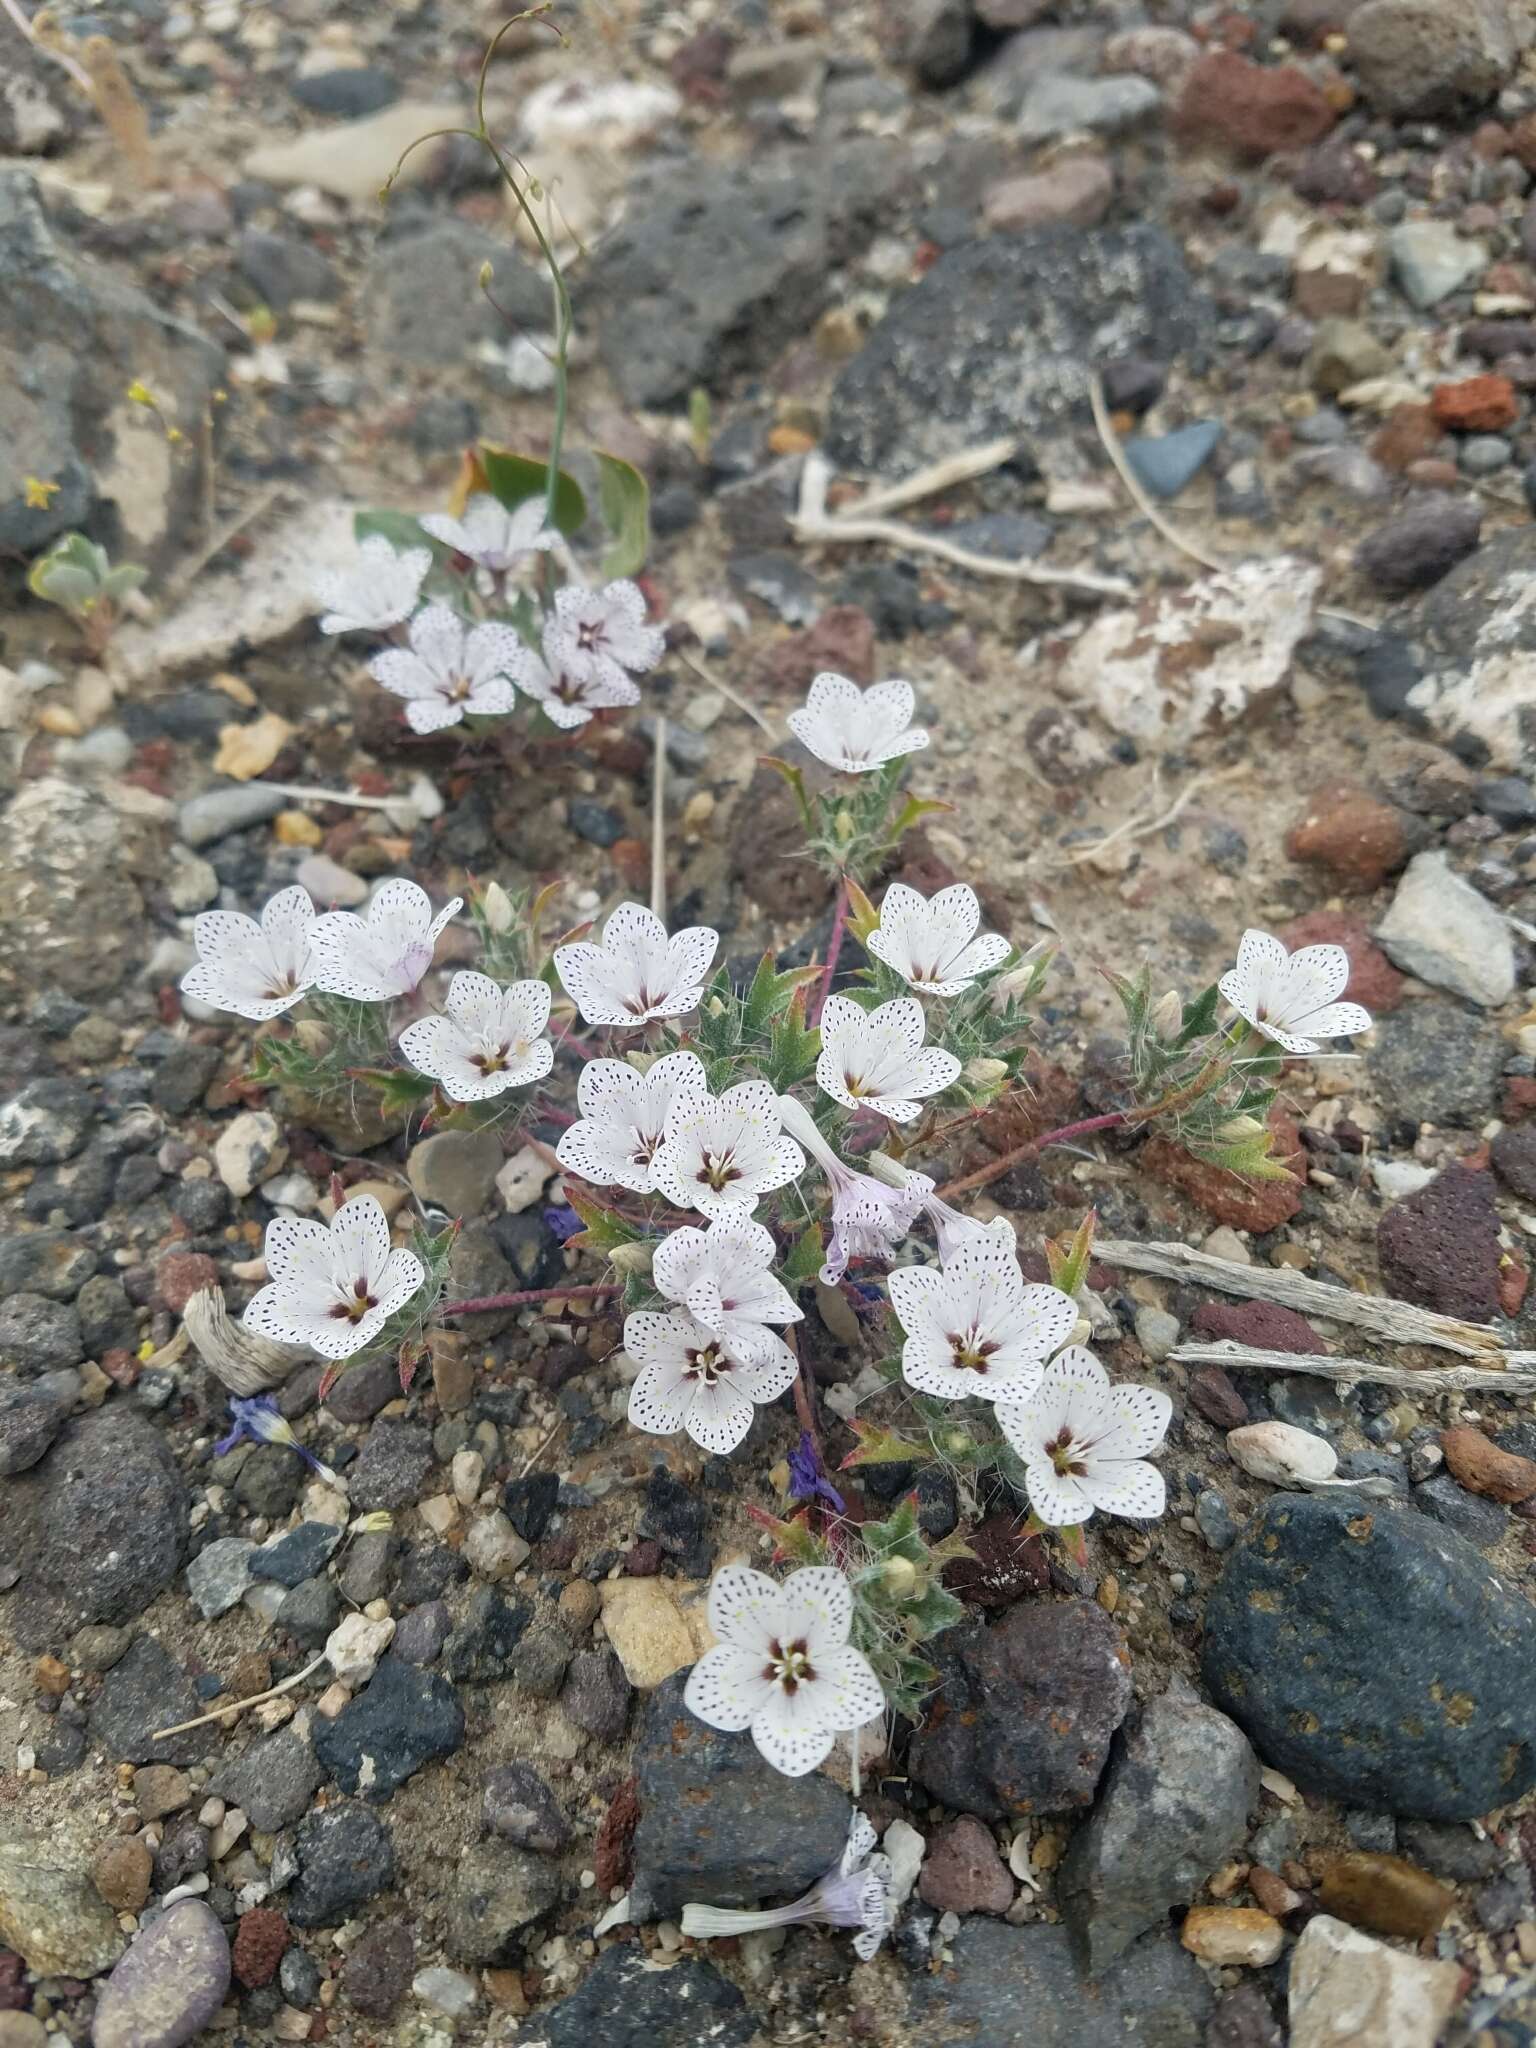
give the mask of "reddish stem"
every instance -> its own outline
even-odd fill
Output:
[[[800,1354],[792,1332],[786,1329],[783,1333],[784,1340],[796,1358],[797,1374],[793,1389],[794,1404],[797,1420],[801,1428],[810,1438],[822,1469],[826,1469],[825,1456],[817,1418],[815,1393],[808,1365]]]
[[[833,986],[846,925],[849,902],[846,876],[840,876],[835,904],[833,922],[826,963],[818,990],[813,1014],[807,1017],[808,1026],[818,1023]]]
[[[623,1292],[621,1286],[614,1284],[563,1286],[496,1294],[453,1302],[444,1306],[439,1313],[445,1317],[482,1312],[492,1312],[544,1301],[610,1298]]]
[[[1123,1126],[1127,1120],[1126,1112],[1112,1112],[1064,1126],[1027,1141],[972,1172],[949,1183],[938,1191],[939,1199],[947,1199],[989,1184],[1016,1166],[1030,1160],[1047,1147],[1099,1131]]]

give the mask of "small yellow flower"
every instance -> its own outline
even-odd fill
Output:
[[[45,480],[28,474],[24,483],[25,504],[28,509],[47,510],[53,496],[57,494],[61,487],[57,481]]]
[[[127,386],[126,395],[130,401],[152,409],[156,408],[157,402],[146,384],[140,379],[135,379]]]

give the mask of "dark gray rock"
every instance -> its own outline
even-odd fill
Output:
[[[422,1425],[401,1420],[383,1419],[375,1421],[359,1456],[348,1471],[349,1492],[355,1509],[363,1513],[398,1509],[414,1505],[433,1463],[431,1433]]]
[[[486,1828],[523,1849],[556,1856],[568,1845],[573,1832],[554,1794],[531,1764],[516,1762],[491,1769],[486,1776],[483,1795],[483,1817]]]
[[[60,1229],[13,1233],[0,1244],[0,1294],[37,1294],[55,1302],[72,1302],[96,1269],[97,1253],[85,1238]]]
[[[562,1709],[574,1724],[600,1742],[612,1743],[621,1740],[627,1725],[631,1688],[619,1660],[611,1649],[585,1651],[572,1658],[561,1699]]]
[[[564,1631],[558,1627],[546,1624],[532,1626],[523,1634],[511,1659],[510,1671],[519,1689],[533,1697],[553,1699],[559,1692],[572,1658],[572,1646]]]
[[[386,1406],[400,1395],[399,1367],[392,1357],[385,1355],[377,1358],[365,1359],[345,1369],[327,1396],[326,1409],[340,1422],[350,1425],[371,1421]]]
[[[346,1803],[309,1814],[298,1826],[294,1852],[299,1871],[288,1892],[284,1908],[291,1924],[301,1927],[332,1925],[350,1916],[363,1902],[392,1887],[395,1880],[395,1860],[391,1833],[382,1820],[361,1804]]]
[[[189,1042],[176,1044],[158,1064],[149,1092],[153,1105],[174,1115],[186,1115],[199,1105],[221,1068],[223,1056],[217,1045]],[[207,803],[227,797],[236,810],[255,802],[257,793],[268,802],[267,793],[248,783],[233,786],[228,792],[214,791],[193,802]],[[180,835],[191,845],[192,841],[183,822]],[[244,824],[255,819],[241,819]]]
[[[79,1394],[80,1377],[72,1368],[50,1372],[31,1382],[0,1382],[0,1477],[9,1477],[35,1466],[56,1438]]]
[[[189,1815],[172,1819],[154,1855],[153,1888],[163,1893],[206,1871],[209,1858],[209,1832]]]
[[[1391,1207],[1381,1217],[1376,1235],[1384,1291],[1396,1297],[1466,1321],[1488,1324],[1499,1310],[1501,1272],[1500,1221],[1495,1204],[1495,1183],[1492,1174],[1453,1166]]]
[[[215,1731],[210,1727],[189,1730],[167,1740],[155,1740],[155,1731],[195,1718],[206,1709],[187,1676],[158,1639],[141,1634],[105,1676],[89,1717],[90,1741],[112,1761],[137,1765],[155,1763],[182,1765],[196,1762],[207,1753]]]
[[[711,1965],[690,1954],[663,1972],[648,1968],[643,1952],[632,1946],[614,1945],[604,1950],[577,1989],[523,2024],[514,2038],[514,2048],[704,2048],[749,2048],[759,2037],[756,2022],[737,1988]]]
[[[53,1301],[40,1294],[18,1291],[0,1302],[0,1360],[8,1361],[21,1373],[36,1373],[75,1365],[84,1359],[85,1353],[77,1311],[71,1303]]]
[[[108,1274],[96,1273],[85,1281],[76,1298],[75,1307],[80,1320],[82,1339],[89,1357],[98,1359],[108,1350],[131,1350],[138,1344],[138,1326],[134,1309],[120,1281]]]
[[[634,1838],[633,1916],[639,1921],[672,1915],[687,1901],[738,1905],[802,1891],[836,1862],[846,1840],[850,1806],[845,1794],[821,1773],[786,1780],[762,1759],[748,1734],[724,1734],[693,1718],[682,1704],[684,1674],[677,1674],[660,1685],[648,1701],[634,1752],[641,1816]]]
[[[1464,1005],[1448,998],[1433,997],[1408,1003],[1377,1021],[1373,1044],[1365,1058],[1377,1102],[1388,1115],[1416,1127],[1422,1122],[1465,1127],[1478,1125],[1492,1113],[1502,1065],[1508,1049],[1497,1027]]]
[[[293,1944],[283,1954],[278,1973],[279,1986],[286,2001],[300,2010],[311,2010],[319,2001],[322,1977],[319,1967],[311,1956],[299,1946]]]
[[[370,1926],[349,1951],[341,1973],[341,1987],[349,2005],[369,2018],[386,2019],[402,2001],[410,1987],[415,1965],[415,1940],[410,1926],[399,1920],[387,1920]]]
[[[1413,1506],[1442,1525],[1453,1530],[1479,1548],[1490,1548],[1501,1540],[1509,1524],[1509,1509],[1498,1503],[1475,1495],[1460,1486],[1450,1473],[1442,1471],[1413,1487],[1410,1496]]]
[[[893,57],[897,62],[911,67],[922,84],[938,89],[955,83],[963,76],[969,62],[974,22],[971,0],[895,0],[885,14],[894,34]]]
[[[377,67],[360,66],[339,68],[295,77],[290,81],[290,91],[311,112],[353,119],[377,112],[393,104],[399,96],[399,85],[390,74]]]
[[[920,282],[899,295],[862,350],[841,371],[829,406],[826,439],[829,456],[842,466],[896,477],[1000,435],[1035,436],[1085,414],[1088,371],[1107,357],[1146,352],[1161,361],[1204,347],[1213,317],[1172,240],[1159,229],[1138,224],[1126,229],[1083,230],[1056,226],[966,243],[947,251]]]
[[[330,1578],[317,1577],[302,1582],[285,1595],[274,1618],[276,1628],[311,1649],[321,1649],[339,1620],[341,1612],[341,1596]]]
[[[291,1589],[320,1573],[340,1543],[343,1531],[333,1525],[312,1521],[302,1523],[252,1553],[248,1564],[252,1579],[272,1581]]]
[[[515,1652],[533,1611],[526,1601],[508,1601],[492,1589],[483,1586],[472,1596],[463,1619],[444,1645],[442,1659],[445,1672],[456,1682],[495,1683],[512,1675]]]
[[[361,1608],[374,1599],[383,1597],[388,1589],[398,1541],[393,1530],[364,1530],[353,1541],[345,1555],[340,1574],[340,1585],[347,1599]]]
[[[313,247],[290,234],[267,233],[247,227],[238,238],[235,255],[239,269],[261,297],[262,302],[274,311],[284,311],[297,301],[328,302],[338,297],[342,282],[329,260]]]
[[[11,1630],[25,1649],[46,1649],[88,1622],[123,1623],[137,1618],[180,1569],[187,1539],[188,1503],[184,1484],[162,1433],[146,1419],[114,1405],[69,1424],[41,1466],[0,1488],[0,1551],[24,1563],[24,1575],[10,1619]]]
[[[1119,1736],[1098,1802],[1089,1821],[1074,1836],[1058,1880],[1058,1899],[1078,1957],[1097,1976],[1173,1908],[1189,1904],[1209,1876],[1235,1853],[1247,1835],[1248,1816],[1259,1800],[1259,1764],[1247,1739],[1233,1722],[1195,1698],[1167,1695],[1154,1701]]]
[[[97,1993],[91,2038],[95,2048],[177,2048],[202,2032],[224,2001],[232,1978],[229,1941],[213,1910],[200,1899],[183,1899],[139,1932]]]
[[[32,1080],[0,1107],[0,1164],[10,1166],[58,1164],[73,1157],[83,1145],[97,1114],[89,1088],[74,1078],[45,1076]]]
[[[307,1468],[289,1446],[273,1443],[261,1443],[252,1448],[241,1463],[234,1489],[236,1497],[253,1514],[276,1520],[285,1517],[296,1504],[307,1475]]]
[[[1129,2048],[1203,2048],[1213,1997],[1200,1966],[1170,1934],[1147,1935],[1091,1983],[1076,1964],[1065,1928],[1041,1924],[1017,1928],[978,1915],[966,1919],[950,1946],[952,1958],[937,1971],[909,1978],[908,2019],[912,2038],[926,2044],[965,2043],[987,2048]]]
[[[246,1813],[254,1831],[270,1834],[295,1823],[304,1815],[325,1774],[310,1743],[291,1723],[259,1738],[240,1756],[221,1765],[210,1783],[211,1792]]]
[[[483,341],[506,342],[509,324],[536,333],[547,332],[551,317],[548,279],[501,239],[450,217],[379,241],[360,293],[371,345],[395,359],[430,366],[465,357]],[[489,298],[476,280],[487,261],[493,266]]]
[[[1128,1711],[1132,1695],[1127,1652],[1119,1632],[1102,1608],[1086,1599],[1062,1603],[1014,1605],[991,1628],[978,1622],[951,1631],[937,1643],[939,1685],[909,1752],[911,1777],[947,1805],[991,1821],[1010,1815],[1065,1813],[1089,1805],[1108,1757],[1110,1741]]]
[[[398,1786],[426,1764],[454,1753],[463,1741],[466,1717],[453,1689],[443,1677],[386,1654],[365,1689],[348,1703],[334,1721],[317,1720],[313,1736],[316,1754],[324,1770],[347,1790],[377,1802],[388,1798]]]
[[[1529,774],[1536,765],[1536,699],[1523,682],[1524,658],[1536,651],[1536,619],[1526,598],[1536,566],[1536,530],[1526,524],[1499,531],[1412,605],[1384,621],[1387,638],[1407,643],[1421,674],[1407,691],[1407,707],[1470,763],[1510,774]]]
[[[1215,1700],[1246,1730],[1261,1755],[1304,1787],[1357,1806],[1432,1819],[1469,1819],[1517,1799],[1536,1779],[1536,1696],[1528,1680],[1536,1645],[1536,1608],[1501,1579],[1463,1538],[1403,1509],[1345,1493],[1318,1497],[1275,1497],[1249,1522],[1207,1604],[1203,1671]]]
[[[435,1662],[452,1631],[452,1617],[446,1604],[439,1599],[423,1603],[402,1617],[391,1645],[392,1653],[414,1665],[426,1665]]]
[[[1475,1835],[1466,1827],[1424,1820],[1404,1820],[1397,1830],[1396,1846],[1404,1856],[1438,1876],[1457,1883],[1477,1883],[1491,1878],[1503,1865],[1506,1855],[1492,1839]]]
[[[522,1954],[527,1930],[555,1905],[561,1892],[560,1874],[546,1859],[503,1841],[489,1840],[472,1847],[458,1862],[454,1888],[448,1902],[446,1941],[449,1954],[457,1961],[489,1966],[517,1961]]]
[[[1446,497],[1417,503],[1373,531],[1356,549],[1356,565],[1374,586],[1387,595],[1399,596],[1434,585],[1478,546],[1483,512],[1476,499]]]

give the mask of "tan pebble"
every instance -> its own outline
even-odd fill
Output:
[[[186,1773],[172,1765],[152,1764],[141,1767],[133,1777],[135,1803],[145,1820],[155,1820],[179,1810],[189,1804],[192,1794],[191,1783]]]
[[[321,842],[323,835],[320,825],[306,813],[296,810],[284,810],[277,814],[272,823],[273,834],[280,845],[315,847]]]
[[[335,1720],[349,1702],[352,1696],[348,1688],[337,1682],[333,1682],[322,1694],[315,1704],[316,1710],[324,1719]]]
[[[1110,1573],[1100,1583],[1097,1594],[1098,1603],[1107,1613],[1114,1613],[1119,1605],[1120,1595],[1119,1581]]]
[[[1336,1857],[1323,1876],[1318,1895],[1325,1910],[1340,1919],[1377,1933],[1420,1939],[1438,1931],[1455,1902],[1454,1892],[1406,1859],[1384,1853],[1359,1851]]]
[[[509,1968],[493,1968],[485,1971],[482,1979],[486,1992],[492,2003],[502,2010],[515,2014],[525,2013],[529,2007],[520,1971]]]
[[[51,1697],[60,1698],[69,1690],[70,1676],[68,1667],[59,1659],[51,1655],[44,1655],[36,1660],[33,1670],[34,1682],[39,1692]]]
[[[1285,1942],[1284,1928],[1271,1914],[1252,1908],[1218,1906],[1192,1908],[1186,1917],[1181,1936],[1183,1947],[1199,1958],[1212,1963],[1253,1968],[1267,1966],[1279,1957]]]
[[[1062,1838],[1053,1834],[1043,1834],[1034,1845],[1033,1860],[1035,1868],[1042,1871],[1054,1869],[1060,1861],[1065,1846]]]
[[[1272,1255],[1272,1263],[1276,1266],[1298,1271],[1308,1270],[1313,1262],[1313,1256],[1310,1250],[1303,1245],[1287,1241],[1276,1247]]]
[[[567,1582],[560,1595],[558,1605],[561,1620],[576,1633],[590,1628],[598,1613],[601,1601],[597,1588],[584,1578]]]
[[[50,704],[42,707],[38,714],[37,722],[40,729],[54,736],[73,738],[80,737],[85,729],[79,717],[71,708],[61,704]]]
[[[1247,1874],[1248,1867],[1240,1862],[1231,1862],[1221,1867],[1210,1879],[1207,1888],[1214,1898],[1223,1900],[1230,1897],[1243,1883]]]
[[[1447,1466],[1460,1485],[1470,1492],[1507,1504],[1525,1501],[1536,1493],[1536,1462],[1501,1449],[1475,1427],[1461,1426],[1443,1431],[1440,1440]]]

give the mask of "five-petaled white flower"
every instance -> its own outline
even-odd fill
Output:
[[[445,1014],[416,1019],[400,1033],[398,1044],[411,1065],[439,1082],[452,1101],[480,1101],[544,1077],[553,1066],[553,1045],[542,1035],[548,1022],[551,994],[547,983],[534,978],[505,986],[478,972],[455,972],[446,995]]]
[[[409,1250],[391,1248],[389,1224],[378,1201],[373,1196],[355,1196],[336,1211],[329,1227],[312,1219],[280,1216],[267,1223],[264,1258],[271,1278],[251,1299],[241,1319],[248,1328],[279,1343],[306,1345],[323,1357],[338,1361],[355,1355],[375,1339],[390,1316],[421,1288],[426,1276],[420,1260]]]
[[[683,1696],[688,1709],[709,1725],[731,1733],[749,1729],[759,1752],[784,1775],[801,1776],[817,1767],[830,1752],[837,1734],[860,1728],[885,1711],[884,1691],[867,1660],[848,1640],[853,1618],[853,1596],[846,1577],[832,1567],[810,1567],[795,1572],[781,1585],[749,1567],[728,1566],[714,1574],[706,1614],[718,1641],[691,1669]]]
[[[911,724],[916,699],[910,682],[887,680],[863,690],[852,680],[831,671],[814,677],[805,706],[789,714],[787,722],[792,733],[821,762],[846,773],[875,772],[891,760],[928,746],[928,732]]]
[[[1078,1320],[1078,1306],[1065,1292],[1045,1284],[1025,1284],[1013,1245],[991,1230],[962,1241],[942,1269],[904,1266],[888,1274],[890,1303],[906,1335],[902,1358],[904,1378],[916,1391],[945,1398],[977,1397],[994,1401],[1027,1399],[1040,1384],[1044,1362],[1066,1342]]]
[[[1164,1513],[1167,1491],[1162,1474],[1144,1460],[1163,1443],[1173,1408],[1166,1393],[1136,1384],[1115,1385],[1089,1350],[1071,1345],[1049,1364],[1037,1390],[1027,1400],[999,1399],[995,1413],[1005,1436],[1025,1465],[1028,1497],[1035,1516],[1049,1526],[1077,1526],[1097,1510],[1134,1519],[1152,1519]]]
[[[1010,1251],[1016,1250],[1017,1239],[1014,1226],[1006,1216],[1000,1215],[987,1222],[963,1214],[933,1193],[922,1202],[922,1209],[934,1227],[941,1265],[948,1263],[963,1242],[992,1235]]]
[[[749,1353],[743,1352],[684,1308],[667,1313],[636,1311],[625,1318],[623,1348],[642,1367],[631,1389],[627,1415],[632,1424],[655,1435],[672,1435],[685,1430],[695,1443],[718,1456],[730,1453],[749,1432],[755,1406],[776,1399],[793,1385],[797,1369],[794,1356],[780,1338],[761,1330],[762,1342]]]
[[[707,1099],[708,1090],[703,1065],[694,1052],[678,1051],[660,1057],[642,1074],[623,1060],[600,1058],[587,1061],[577,1081],[577,1103],[583,1115],[561,1135],[555,1154],[562,1169],[596,1185],[617,1185],[641,1194],[654,1192],[653,1159],[663,1139],[667,1117],[674,1101]]]
[[[319,918],[311,930],[311,942],[316,963],[315,983],[321,990],[362,1001],[384,1001],[413,992],[429,968],[440,933],[462,906],[462,898],[454,897],[434,919],[427,893],[412,881],[393,877],[376,890],[365,916],[337,910]]]
[[[703,996],[705,979],[719,944],[719,934],[709,927],[689,927],[669,937],[661,919],[648,909],[627,901],[613,911],[605,924],[601,943],[578,942],[556,948],[553,958],[559,978],[587,1023],[632,1029],[653,1020],[680,1015],[697,1008]]]
[[[417,521],[424,531],[483,569],[500,576],[526,555],[554,547],[560,536],[545,523],[544,500],[532,497],[510,511],[491,495],[482,493],[471,496],[461,519],[445,514],[428,514]]]
[[[830,1231],[825,1260],[819,1275],[824,1285],[835,1286],[843,1279],[851,1259],[888,1259],[908,1234],[916,1217],[934,1192],[934,1182],[929,1177],[892,1165],[892,1178],[888,1181],[847,1167],[824,1138],[807,1110],[794,1097],[784,1096],[778,1099],[783,1126],[823,1169],[831,1195]]]
[[[712,1219],[733,1214],[750,1216],[760,1196],[786,1185],[803,1171],[805,1162],[799,1146],[782,1131],[779,1099],[768,1080],[754,1079],[736,1084],[719,1095],[675,1101],[668,1117],[664,1139],[653,1160],[653,1187],[676,1206],[701,1212]]]
[[[319,572],[314,579],[314,595],[323,609],[319,628],[328,635],[355,631],[382,631],[406,619],[416,608],[423,582],[432,564],[431,549],[423,547],[397,551],[383,535],[372,534],[361,541],[355,563]]]
[[[294,885],[275,894],[262,909],[260,923],[242,913],[215,911],[200,913],[193,926],[199,960],[182,978],[181,990],[203,1002],[252,1020],[265,1020],[283,1014],[301,1000],[317,975],[310,946],[317,913],[304,887]]]
[[[962,1062],[944,1047],[924,1047],[925,1021],[922,1005],[916,997],[896,998],[867,1012],[851,997],[835,994],[828,998],[821,1014],[821,1048],[816,1065],[816,1080],[826,1094],[851,1108],[870,1108],[894,1121],[909,1122],[918,1116],[922,1098],[938,1093],[958,1079]]]
[[[524,694],[539,703],[551,722],[562,729],[574,729],[588,722],[597,710],[639,702],[640,689],[625,672],[609,665],[578,670],[565,662],[556,624],[552,621],[544,630],[542,656],[520,641],[512,673]]]
[[[1011,950],[1010,942],[999,934],[977,934],[981,911],[975,891],[963,883],[944,888],[929,899],[902,883],[891,883],[881,901],[879,926],[866,939],[867,950],[917,990],[947,998],[970,988],[978,976],[1000,966]]]
[[[894,1921],[893,1876],[890,1858],[876,1850],[878,1836],[866,1816],[855,1808],[846,1843],[838,1861],[800,1899],[774,1908],[736,1909],[689,1903],[682,1908],[681,1931],[694,1939],[732,1936],[804,1922],[859,1929],[851,1944],[861,1961],[873,1958]]]
[[[726,1216],[702,1230],[692,1225],[675,1229],[655,1248],[651,1274],[657,1290],[667,1300],[683,1304],[694,1318],[742,1358],[776,1358],[784,1347],[766,1326],[802,1321],[804,1313],[770,1270],[776,1255],[775,1241],[768,1227],[742,1216]]]
[[[1257,929],[1248,929],[1241,940],[1235,968],[1219,978],[1218,991],[1247,1022],[1288,1051],[1301,1056],[1323,1050],[1322,1041],[1366,1031],[1373,1025],[1371,1015],[1358,1004],[1338,1001],[1351,975],[1348,955],[1340,945],[1317,944],[1289,954],[1278,939]]]
[[[556,593],[553,633],[546,650],[558,656],[558,665],[577,679],[621,681],[631,672],[647,672],[660,660],[665,648],[665,633],[646,623],[646,599],[635,582],[617,579],[594,591],[570,584]]]
[[[419,735],[442,730],[469,715],[501,715],[514,710],[516,693],[511,679],[523,643],[512,627],[490,621],[469,628],[448,606],[434,603],[422,609],[409,623],[409,648],[388,647],[368,662],[369,673],[386,689],[405,700],[405,719]]]

